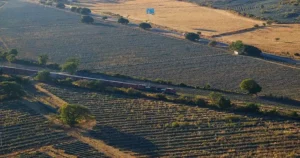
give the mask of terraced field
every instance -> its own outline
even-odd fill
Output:
[[[0,102],[0,135],[1,140],[0,157],[7,158],[11,153],[18,152],[24,157],[41,157],[45,158],[52,157],[46,153],[40,152],[39,150],[44,147],[53,145],[55,149],[64,151],[62,152],[70,155],[74,155],[82,157],[108,157],[101,153],[84,143],[80,142],[74,138],[69,136],[61,130],[52,128],[48,122],[46,118],[27,107],[22,101],[10,101],[8,102]],[[26,151],[30,150],[30,152]]]
[[[92,113],[96,118],[98,124],[89,133],[95,138],[103,140],[108,144],[126,151],[133,151],[139,153],[134,156],[145,157],[205,157],[234,157],[273,157],[300,156],[300,122],[286,121],[278,119],[260,118],[253,116],[245,116],[211,110],[203,108],[191,107],[163,102],[141,99],[127,98],[122,96],[102,94],[75,89],[67,89],[46,85],[43,87],[68,102],[84,105],[90,109]]]
[[[111,23],[99,21],[94,25],[87,25],[79,23],[80,16],[59,10],[17,0],[10,0],[4,7],[0,9],[0,24],[1,28],[0,35],[7,47],[12,48],[17,48],[20,52],[20,58],[36,59],[37,55],[45,53],[50,56],[51,61],[61,63],[68,57],[78,57],[82,61],[81,68],[101,72],[105,72],[118,73],[126,75],[154,79],[160,78],[166,80],[170,80],[176,83],[183,83],[202,86],[208,83],[215,88],[233,90],[237,90],[240,82],[246,78],[252,78],[258,81],[263,87],[263,93],[267,94],[272,93],[278,95],[286,95],[291,97],[298,98],[300,93],[300,70],[287,67],[252,58],[241,56],[232,56],[221,50],[212,48],[205,46],[196,44],[183,40],[175,39]]]

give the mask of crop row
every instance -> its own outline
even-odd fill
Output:
[[[151,156],[176,156],[180,157],[185,156],[219,156],[228,154],[231,156],[268,156],[292,154],[299,154],[300,136],[299,131],[300,123],[298,122],[279,120],[271,120],[264,118],[249,117],[216,111],[203,108],[192,107],[156,101],[134,98],[128,98],[118,95],[110,95],[90,92],[82,90],[59,88],[47,85],[45,86],[48,90],[70,103],[83,105],[89,108],[97,120],[97,124],[91,132],[91,135],[123,150],[134,151],[140,156],[144,155]]]
[[[239,83],[246,78],[252,78],[258,82],[263,88],[263,93],[267,94],[272,93],[278,95],[286,95],[292,97],[299,97],[299,70],[281,66],[264,61],[242,56],[235,56],[228,54],[224,51],[206,46],[187,41],[170,38],[103,21],[96,21],[94,25],[78,24],[78,15],[68,13],[51,8],[45,8],[45,7],[20,1],[9,1],[0,11],[0,26],[7,28],[0,32],[1,37],[8,47],[13,48],[17,48],[20,52],[18,56],[24,58],[36,59],[40,52],[46,54],[51,58],[51,62],[62,63],[69,57],[74,57],[79,58],[81,62],[80,69],[92,70],[98,72],[116,73],[143,78],[169,80],[176,84],[183,83],[195,86],[203,86],[209,83],[213,88],[231,90],[235,90],[239,89]],[[20,8],[18,10],[12,9],[16,7]]]
[[[82,157],[106,157],[104,154],[99,152],[88,145],[80,142],[64,133],[62,130],[56,129],[52,129],[50,125],[46,119],[36,112],[29,108],[21,101],[8,101],[6,102],[0,102],[0,124],[1,122],[0,131],[0,140],[1,144],[0,153],[0,158],[2,154],[3,155],[19,151],[30,149],[38,149],[44,146],[50,145],[54,145],[55,148],[65,150],[65,153]],[[44,158],[50,157],[45,154],[38,152],[30,153],[32,152],[20,154],[24,157],[46,157]]]

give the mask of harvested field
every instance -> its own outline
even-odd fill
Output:
[[[80,4],[85,5],[91,8],[93,12],[97,13],[110,12],[122,15],[131,19],[142,21],[148,20],[152,23],[160,25],[169,27],[177,30],[184,31],[190,31],[195,32],[200,31],[207,35],[212,35],[239,30],[251,27],[256,24],[262,24],[262,21],[254,20],[235,15],[223,10],[215,10],[208,8],[199,6],[191,3],[183,2],[172,0],[139,0],[127,1],[116,3],[100,3],[106,0],[100,0],[90,1],[80,0]],[[156,10],[156,14],[152,16],[146,14],[146,8],[150,7],[155,8]]]
[[[109,3],[105,0],[94,0],[92,1],[80,0],[79,5],[87,6],[91,8],[94,13],[112,12],[129,18],[134,20],[143,21],[147,20],[155,24],[168,27],[169,28],[181,31],[189,31],[196,32],[200,31],[204,35],[209,36],[241,30],[248,28],[252,28],[256,24],[262,26],[264,21],[255,20],[239,16],[224,10],[215,9],[199,6],[195,4],[181,1],[171,0],[129,0]],[[226,42],[231,42],[237,40],[241,40],[248,44],[251,44],[260,48],[268,52],[286,56],[296,57],[293,53],[300,53],[300,42],[298,37],[300,36],[300,24],[277,24],[273,26],[244,33],[230,35],[223,38],[215,38],[218,40]],[[260,5],[264,4],[265,6],[269,5],[262,2],[259,6],[259,1],[255,2],[250,2],[249,7],[255,7],[255,11],[252,13],[260,13],[260,9]],[[156,8],[156,13],[154,16],[145,14],[146,8],[150,7]],[[222,0],[220,7],[224,9],[225,5]],[[272,16],[279,15],[278,10],[277,9]],[[282,40],[276,42],[275,38],[281,38]],[[286,7],[286,10],[292,10],[294,9]],[[274,2],[274,6],[280,2]],[[291,54],[286,54],[281,52],[288,52]],[[232,1],[229,3],[236,3],[236,1]],[[246,3],[245,1],[241,1],[239,2]],[[191,0],[197,2],[198,0]]]
[[[215,88],[233,90],[237,90],[240,82],[246,78],[252,78],[258,81],[263,87],[263,93],[270,93],[278,95],[286,95],[291,97],[298,98],[300,93],[300,70],[284,66],[253,58],[242,56],[233,56],[221,50],[182,40],[167,37],[107,22],[97,22],[93,25],[87,25],[79,23],[80,16],[75,14],[67,13],[56,9],[16,0],[10,0],[0,11],[0,23],[1,29],[0,36],[9,48],[17,48],[21,58],[36,59],[39,54],[48,54],[53,62],[63,63],[68,57],[78,57],[82,61],[81,68],[101,72],[105,72],[118,73],[131,76],[142,77],[153,79],[160,78],[166,80],[170,80],[176,83],[183,83],[202,86],[208,83]]]
[[[46,157],[44,158],[53,157],[45,153],[37,152],[42,148],[50,145],[54,145],[57,150],[62,150],[62,152],[71,155],[75,154],[83,157],[91,155],[94,157],[106,157],[104,154],[99,152],[88,145],[80,142],[73,138],[67,135],[64,131],[57,129],[52,128],[50,123],[48,122],[46,118],[27,107],[25,102],[21,101],[8,101],[0,103],[0,127],[1,141],[2,145],[0,149],[0,158],[16,157],[14,156],[9,156],[9,154],[17,152],[25,157],[25,156],[30,157]],[[30,149],[30,153],[26,152]]]
[[[133,151],[139,153],[134,156],[142,157],[146,156],[151,157],[172,157],[176,156],[181,157],[223,157],[284,157],[288,155],[297,157],[300,153],[300,147],[299,134],[300,124],[296,121],[286,121],[277,119],[261,118],[253,116],[245,116],[211,110],[203,108],[191,107],[158,101],[153,101],[142,99],[132,99],[117,95],[109,95],[98,93],[90,92],[83,90],[62,88],[45,85],[46,89],[70,103],[79,104],[88,107],[96,118],[98,124],[89,133],[95,138],[100,139],[113,146],[126,151]]]

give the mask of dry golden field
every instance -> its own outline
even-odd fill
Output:
[[[203,35],[210,36],[244,29],[251,28],[256,24],[261,25],[264,21],[255,20],[239,16],[224,10],[213,9],[199,6],[195,4],[173,0],[125,0],[108,4],[108,0],[80,0],[79,4],[91,8],[94,13],[100,13],[109,12],[122,15],[123,16],[133,20],[144,21],[150,21],[151,23],[163,26],[180,31],[202,32]],[[282,52],[289,52],[293,54],[300,51],[300,39],[298,38],[300,35],[300,25],[298,24],[291,25],[283,24],[284,25],[275,24],[275,25],[248,32],[215,38],[218,40],[226,42],[231,42],[237,40],[241,40],[248,44],[254,45],[266,51],[279,54]],[[147,15],[145,9],[149,7],[152,7],[156,9],[156,15]],[[280,40],[275,41],[275,38],[280,38]]]

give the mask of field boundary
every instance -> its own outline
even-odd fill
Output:
[[[125,153],[116,148],[113,147],[106,144],[101,140],[98,140],[91,137],[85,136],[84,136],[80,133],[86,132],[88,131],[84,131],[77,129],[69,129],[65,128],[64,131],[69,135],[76,138],[82,142],[89,144],[91,146],[97,150],[103,153],[108,156],[114,157],[129,158],[134,157],[129,154],[135,154],[131,152],[128,153]],[[48,103],[50,103],[53,108],[53,106],[57,107],[57,105],[52,105],[57,102],[61,105],[58,106],[61,106],[67,103],[67,102],[55,95],[51,93],[47,90],[42,87],[42,84],[35,84],[35,86],[39,91],[48,95],[50,100]],[[30,107],[28,108],[31,108],[39,113],[40,113],[40,110]],[[34,97],[36,100],[40,100],[42,101],[45,99],[42,99]],[[51,118],[48,116],[42,115],[49,120]],[[52,99],[54,102],[51,101]]]

